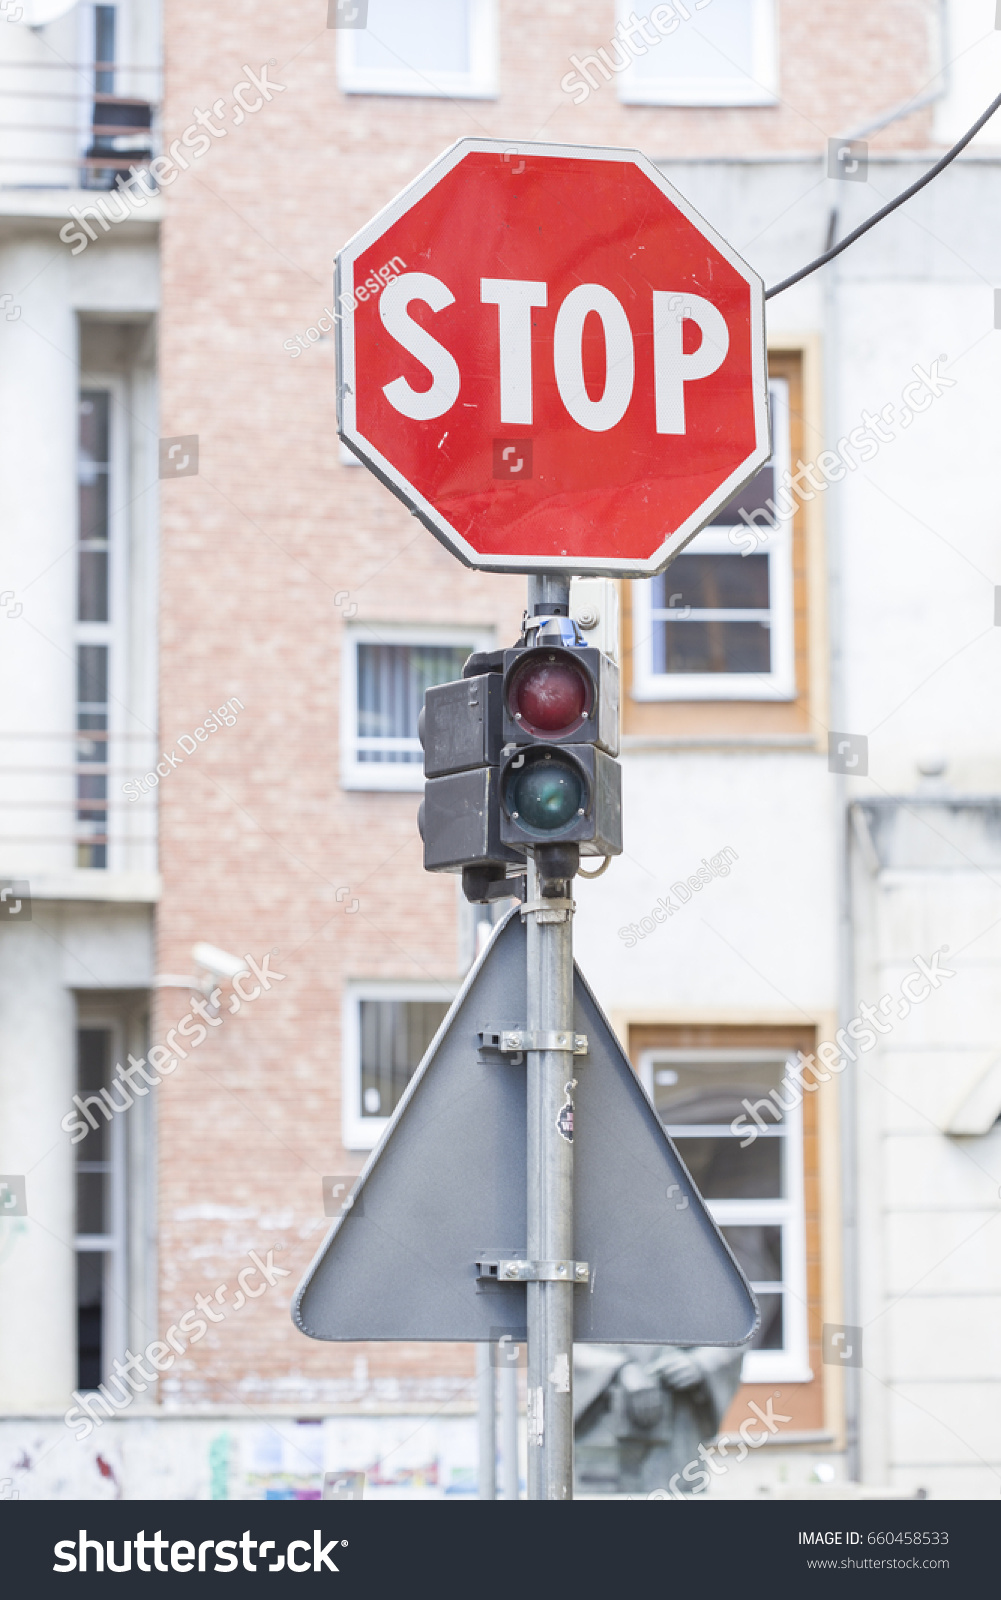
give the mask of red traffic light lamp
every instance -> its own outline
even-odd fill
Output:
[[[528,735],[546,738],[567,738],[582,727],[593,706],[595,686],[589,672],[565,650],[531,651],[526,658],[511,671],[507,688],[507,700],[510,717]]]
[[[579,643],[575,625],[563,617],[539,618],[529,636],[532,641],[503,652],[503,745],[568,742],[597,745],[613,757],[618,754],[618,670],[614,662],[599,650]]]

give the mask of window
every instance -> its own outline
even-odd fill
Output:
[[[112,1025],[87,1025],[77,1030],[77,1095],[95,1126],[88,1126],[87,1136],[76,1144],[76,1213],[78,1389],[95,1389],[109,1371],[113,1356],[124,1350],[127,1341],[125,1276],[124,1117],[112,1113],[100,1093],[106,1088],[117,1104],[124,1104],[121,1085],[111,1090],[112,1062],[117,1059],[116,1030]]]
[[[79,403],[78,461],[77,728],[76,771],[76,866],[87,869],[106,869],[108,865],[107,821],[108,817],[109,657],[111,522],[110,498],[112,393],[107,388],[82,388]]]
[[[625,53],[633,57],[618,76],[620,97],[628,103],[702,106],[763,105],[775,103],[778,86],[777,36],[775,0],[678,0],[670,8],[643,0],[618,0],[618,21],[627,25],[631,17],[650,19],[643,34],[633,33],[635,54],[622,43],[614,43],[610,52],[613,68]],[[658,41],[645,48],[645,40],[662,33]]]
[[[343,27],[338,34],[338,81],[344,92],[487,99],[497,94],[497,0],[369,0],[366,28]]]
[[[156,870],[156,792],[131,805],[124,782],[142,777],[157,761],[156,628],[156,559],[155,500],[143,488],[157,475],[153,325],[146,319],[126,323],[80,318],[77,463],[75,623],[66,647],[74,652],[78,692],[74,720],[65,722],[64,760],[73,774],[76,813],[63,828],[64,866],[115,872]]]
[[[350,1149],[371,1149],[377,1142],[450,1007],[455,990],[444,984],[353,985],[345,998],[342,1064],[343,1144]]]
[[[427,687],[460,678],[463,666],[471,651],[488,647],[489,641],[480,636],[448,630],[424,633],[412,630],[383,627],[376,632],[372,629],[346,631],[342,720],[344,739],[342,774],[345,788],[423,790],[423,754],[418,735],[418,721]]]
[[[776,1088],[783,1099],[792,1098],[779,1089],[791,1058],[786,1053],[766,1050],[707,1050],[657,1049],[642,1052],[639,1072],[673,1141],[758,1298],[762,1323],[742,1366],[744,1382],[809,1382],[803,1156],[802,1105],[781,1113],[781,1121],[771,1121],[781,1111],[770,1098],[756,1138],[748,1145],[745,1132],[732,1133],[733,1118],[746,1115],[745,1098],[754,1104]]]
[[[77,453],[77,619],[75,629],[77,680],[76,733],[76,867],[86,869],[121,868],[121,839],[113,851],[109,837],[118,796],[108,788],[116,751],[120,756],[131,737],[128,682],[129,540],[128,450],[129,446],[128,386],[117,376],[83,378],[80,389]]]
[[[776,478],[787,468],[789,456],[788,382],[773,378],[770,389],[774,449],[771,461],[657,579],[634,582],[633,697],[638,700],[792,700],[796,693],[794,637],[792,518],[780,514],[793,500],[775,492]]]

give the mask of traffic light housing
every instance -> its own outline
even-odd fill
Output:
[[[526,643],[504,652],[501,695],[503,741],[499,778],[501,843],[520,849],[557,844],[576,845],[585,856],[609,856],[621,853],[621,782],[618,761],[618,670],[613,660],[596,649],[579,644],[576,626],[567,618],[554,616],[539,618]]]
[[[427,689],[418,724],[418,731],[424,752],[425,778],[432,779],[499,763],[502,740],[501,679],[499,672],[482,672]]]
[[[424,749],[425,796],[417,819],[423,841],[425,870],[440,872],[463,872],[465,886],[478,899],[487,899],[487,886],[504,878],[509,864],[524,865],[524,852],[505,844],[500,837],[499,767],[502,738],[501,671],[481,670],[484,660],[500,665],[498,657],[471,657],[466,666],[470,676],[428,689],[417,729]]]

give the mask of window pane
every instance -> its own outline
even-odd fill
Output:
[[[367,28],[355,34],[356,62],[361,69],[397,73],[402,69],[438,73],[447,72],[466,73],[470,71],[469,0],[369,0]]]
[[[96,1096],[109,1083],[111,1067],[112,1035],[109,1029],[82,1028],[77,1031],[77,1093],[86,1105],[88,1096]],[[92,1106],[89,1112],[98,1125],[96,1129],[89,1126],[88,1135],[73,1147],[78,1163],[100,1162],[107,1158],[106,1119],[99,1106]]]
[[[450,1002],[394,1001],[363,1000],[360,1004],[362,1113],[366,1116],[386,1117],[392,1113],[448,1010]]]
[[[655,619],[652,626],[652,666],[654,673],[749,673],[766,674],[771,671],[771,635],[767,624],[760,622],[704,622],[691,619],[668,623]]]
[[[722,1232],[745,1274],[750,1282],[773,1283],[782,1281],[782,1230],[780,1226],[767,1225],[722,1226]]]
[[[106,1257],[104,1252],[78,1252],[77,1257],[77,1387],[81,1390],[95,1389],[100,1382],[103,1374],[103,1350],[104,1272]]]
[[[102,705],[107,703],[108,677],[108,647],[103,645],[79,645],[77,650],[78,678],[77,698],[80,703]]]
[[[91,737],[77,741],[77,866],[82,869],[107,870],[107,776],[102,772],[87,772],[86,766],[103,767],[108,761],[107,713],[93,708],[106,705],[108,696],[108,647],[101,645],[79,645],[77,649],[78,702],[93,709],[78,709],[77,724],[79,731],[89,733]],[[99,732],[105,733],[103,738],[96,737]]]
[[[82,463],[79,488],[79,535],[81,542],[107,539],[109,522],[108,507],[108,477],[106,469],[96,469],[87,463]]]
[[[79,554],[78,577],[78,621],[108,621],[108,557],[106,552],[82,549]]]
[[[767,610],[769,606],[769,559],[767,555],[683,554],[673,562],[667,572],[654,580],[653,606],[678,610],[690,605],[693,609],[736,609]]]
[[[81,393],[80,406],[78,464],[79,502],[79,537],[82,542],[107,539],[109,528],[108,503],[108,482],[110,439],[110,395],[107,391],[86,390]]]
[[[358,735],[366,739],[412,740],[413,749],[376,749],[361,747],[358,752],[359,761],[421,763],[423,758],[417,735],[417,726],[426,688],[433,685],[458,679],[469,653],[467,647],[369,645],[360,643],[358,650]]]
[[[768,1095],[782,1084],[787,1068],[783,1059],[761,1062],[725,1062],[703,1061],[693,1058],[654,1065],[654,1103],[663,1121],[671,1128],[684,1124],[728,1125],[740,1114],[746,1115],[745,1098],[755,1105],[759,1100],[767,1099],[767,1107],[757,1107],[766,1124],[784,1119],[782,1110]]]
[[[679,556],[665,575],[653,580],[652,602],[654,610],[663,609],[672,613],[670,620],[654,617],[652,628],[652,665],[654,673],[768,673],[771,669],[771,628],[761,621],[699,620],[699,610],[769,610],[769,556],[763,555],[696,554]],[[692,615],[682,615],[687,607]]]
[[[100,1235],[108,1232],[108,1220],[106,1198],[108,1175],[104,1172],[78,1171],[76,1176],[77,1192],[76,1232],[82,1235]],[[86,1146],[90,1141],[81,1141],[81,1146]]]
[[[82,390],[80,400],[80,453],[82,462],[106,464],[109,458],[109,441],[110,393],[105,390]]]
[[[107,1081],[110,1067],[111,1045],[111,1030],[104,1028],[82,1028],[77,1031],[77,1078],[80,1089],[101,1088]]]
[[[739,81],[753,71],[753,14],[755,0],[713,0],[713,4],[697,14],[689,5],[691,19],[636,58],[635,72],[639,80],[685,77]],[[640,0],[635,15],[649,17],[653,4]],[[647,31],[652,37],[656,30],[651,26]]]
[[[743,521],[740,515],[741,509],[750,517],[757,511],[766,510],[772,518],[774,514],[769,504],[775,497],[774,466],[768,465],[760,470],[738,496],[727,504],[713,519],[709,527],[740,525]],[[758,518],[756,526],[764,525],[762,519]],[[772,411],[774,431],[775,424],[773,404]]]
[[[747,1348],[754,1350],[781,1350],[784,1346],[783,1294],[765,1294],[758,1297],[761,1321],[758,1332]]]
[[[106,762],[107,739],[107,717],[105,713],[81,712],[77,718],[77,727],[80,734],[77,743],[77,761],[81,763],[91,763],[102,764]]]
[[[95,90],[99,93],[114,93],[114,73],[109,66],[115,62],[115,39],[116,7],[112,5],[96,5],[95,10],[95,62],[105,64],[107,69],[95,73]]]
[[[736,1136],[675,1137],[674,1141],[700,1193],[708,1200],[739,1198],[780,1198],[782,1193],[781,1172],[781,1138],[758,1138],[744,1149]]]
[[[81,774],[78,779],[78,798],[82,800],[105,801],[107,793],[107,783],[106,776],[102,774]],[[106,810],[106,806],[102,803],[80,808],[91,816],[102,816]]]

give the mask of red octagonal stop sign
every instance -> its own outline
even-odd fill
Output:
[[[655,574],[732,498],[770,455],[762,281],[643,156],[631,150],[460,140],[356,236],[338,256],[338,424],[341,438],[463,562],[479,569],[633,575]]]

